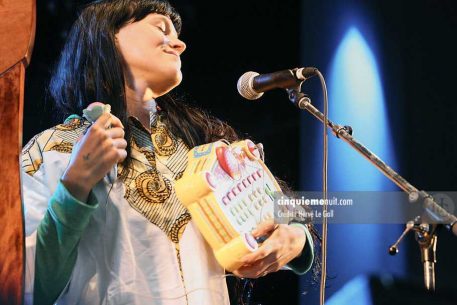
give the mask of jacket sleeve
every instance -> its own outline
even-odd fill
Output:
[[[93,196],[87,204],[79,201],[71,195],[61,182],[59,183],[55,192],[49,201],[49,205],[45,214],[37,229],[35,268],[34,295],[34,304],[53,304],[62,292],[70,279],[73,268],[76,262],[77,254],[77,247],[82,234],[89,223],[90,217],[98,205]]]
[[[26,259],[25,304],[53,304],[62,292],[69,281],[77,256],[77,247],[82,233],[88,224],[92,213],[97,207],[96,198],[91,194],[87,204],[80,202],[72,196],[60,181],[62,170],[58,163],[51,157],[44,157],[38,145],[27,146],[23,152],[22,161],[23,172],[22,177],[22,191],[25,217],[26,247]]]
[[[314,259],[314,243],[311,235],[306,225],[301,223],[296,222],[292,222],[292,223],[288,225],[299,227],[303,229],[306,235],[306,242],[304,247],[300,255],[288,263],[287,265],[292,271],[298,275],[302,275],[306,273],[311,269]]]

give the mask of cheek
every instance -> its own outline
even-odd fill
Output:
[[[159,37],[154,37],[137,29],[126,29],[121,30],[116,37],[118,42],[118,47],[127,65],[132,67],[140,65],[144,65],[148,63],[155,54],[153,53],[160,50],[163,43],[163,40]]]

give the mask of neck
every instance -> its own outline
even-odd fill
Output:
[[[154,99],[155,96],[150,88],[145,86],[141,86],[134,88],[127,86],[126,87],[127,110],[130,115],[136,117],[145,128],[150,131],[150,104],[151,106],[150,100]]]

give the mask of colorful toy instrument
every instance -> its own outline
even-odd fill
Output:
[[[260,158],[260,152],[257,146],[249,139],[230,144],[223,141],[219,141],[195,147],[188,154],[188,165],[182,177],[175,184],[176,194],[189,211],[194,221],[202,234],[213,250],[218,261],[226,270],[231,271],[238,269],[242,264],[239,259],[245,255],[258,249],[258,243],[250,233],[260,222],[273,218],[274,208],[273,210],[274,195],[282,191],[271,173]]]

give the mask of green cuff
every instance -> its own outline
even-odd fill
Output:
[[[302,275],[308,272],[311,268],[313,263],[314,257],[314,245],[312,237],[307,227],[300,223],[291,223],[290,226],[294,226],[299,227],[303,229],[306,235],[306,243],[300,255],[288,263],[287,265],[292,271],[298,275]]]
[[[98,206],[97,200],[92,193],[89,195],[88,204],[79,201],[71,195],[60,181],[52,197],[51,197],[47,211],[45,215],[37,229],[37,241],[35,263],[34,304],[54,304],[57,299],[62,292],[69,281],[77,258],[77,247],[83,232],[89,223],[92,214]]]
[[[66,188],[62,182],[60,181],[50,202],[49,211],[54,221],[58,222],[67,228],[78,231],[83,231],[88,224],[93,211],[97,209],[98,205],[97,199],[91,191],[88,198],[88,203],[84,203],[75,198]]]

